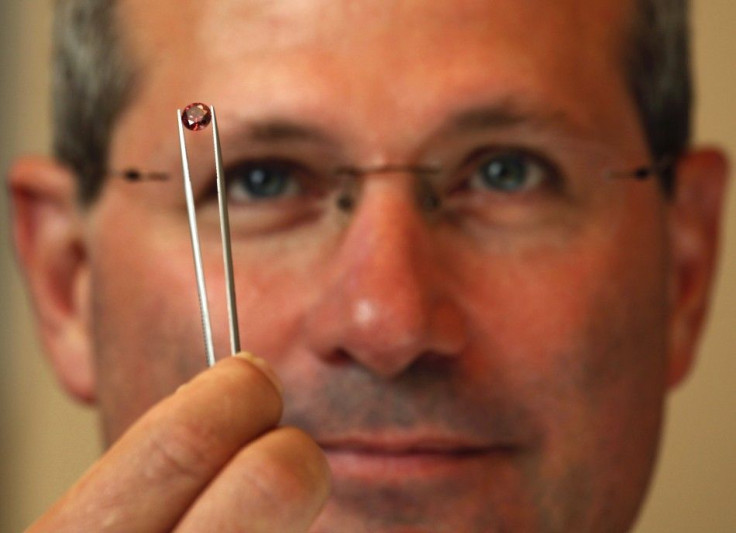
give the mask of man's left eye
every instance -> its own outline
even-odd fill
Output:
[[[498,152],[485,155],[473,167],[471,176],[468,184],[471,189],[484,189],[492,192],[509,193],[519,193],[531,190],[542,185],[551,178],[553,173],[549,165],[533,155],[521,152],[508,151],[510,152]]]

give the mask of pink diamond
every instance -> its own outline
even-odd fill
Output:
[[[189,130],[196,131],[206,128],[210,124],[212,117],[211,111],[209,107],[202,103],[192,103],[184,108],[181,118],[184,126]]]

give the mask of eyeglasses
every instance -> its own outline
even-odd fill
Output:
[[[673,159],[666,158],[654,164],[633,164],[622,168],[621,161],[639,161],[642,157],[626,158],[603,146],[587,142],[557,142],[554,146],[540,147],[495,139],[489,143],[439,150],[418,163],[361,166],[342,161],[329,154],[301,149],[295,153],[247,151],[240,159],[225,165],[223,172],[227,190],[232,239],[274,238],[292,231],[326,233],[324,225],[343,220],[361,207],[369,181],[395,182],[394,194],[405,194],[417,211],[434,225],[446,222],[458,228],[471,228],[481,239],[484,232],[526,232],[584,223],[585,219],[618,206],[621,198],[620,182],[627,180],[639,181],[666,175],[672,169]],[[213,184],[198,195],[196,203],[201,223],[208,224],[214,221],[217,193],[214,176],[209,181]],[[146,173],[128,169],[123,175],[128,181],[169,180],[168,172]]]

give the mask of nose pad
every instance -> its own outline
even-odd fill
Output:
[[[336,205],[339,210],[345,213],[351,213],[357,206],[359,200],[360,188],[359,178],[362,176],[362,172],[356,169],[348,168],[350,169],[342,169],[338,174],[338,194],[336,198]]]
[[[445,287],[446,279],[438,269],[438,264],[447,262],[432,260],[436,250],[430,228],[416,208],[416,191],[391,180],[379,180],[369,185],[364,185],[359,203],[344,201],[344,209],[353,210],[353,215],[334,259],[329,263],[326,286],[308,315],[305,327],[312,351],[326,360],[350,360],[387,379],[399,375],[420,358],[456,357],[462,350],[466,339],[464,317],[447,293]]]
[[[341,192],[338,196],[336,202],[337,207],[339,210],[347,213],[352,212],[356,204],[356,199],[352,196],[345,192]]]
[[[421,211],[430,214],[439,211],[442,206],[441,196],[434,188],[429,180],[422,178],[418,180],[416,190],[417,204]]]

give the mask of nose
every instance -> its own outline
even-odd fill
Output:
[[[443,271],[451,261],[442,256],[433,236],[434,230],[417,207],[416,194],[412,187],[388,174],[365,179],[360,200],[329,264],[326,285],[307,316],[306,333],[313,351],[328,361],[352,360],[387,380],[397,376],[420,359],[457,357],[466,342],[465,324],[462,312],[451,295],[451,278]]]

